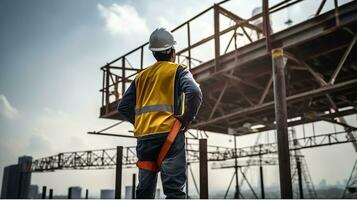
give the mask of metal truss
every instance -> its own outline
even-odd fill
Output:
[[[42,158],[32,161],[31,170],[33,172],[39,172],[59,170],[66,169],[101,169],[114,168],[116,165],[116,156],[117,156],[115,147],[108,149],[103,149],[83,151],[70,152],[60,153],[56,155],[51,156]],[[133,167],[136,161],[135,147],[123,147],[123,165],[129,167]]]
[[[237,154],[235,154],[235,150],[233,148],[215,147],[209,147],[208,156],[210,161],[219,161],[228,160],[236,158],[242,158],[277,153],[277,143],[265,143],[267,144],[262,144],[251,146],[239,148],[237,150]],[[294,140],[289,140],[289,146],[290,151],[301,149],[311,148],[331,145],[347,143],[352,142],[356,142],[354,138],[346,137],[346,131],[339,131],[341,132],[336,132],[324,134],[298,138],[295,140],[300,144],[297,146],[293,146]],[[188,149],[190,157],[198,159],[198,151],[195,149]]]
[[[31,166],[31,172],[37,172],[50,171],[66,169],[101,169],[114,168],[116,165],[116,151],[115,147],[110,149],[104,149],[83,151],[59,153],[55,155],[34,160]],[[229,160],[237,158],[244,158],[269,154],[273,154],[277,152],[277,143],[265,143],[267,144],[262,144],[234,149],[232,148],[209,145],[207,151],[208,161],[213,162]],[[302,137],[295,140],[290,140],[290,151],[301,149],[318,147],[323,146],[355,142],[356,140],[347,136],[345,131],[340,132],[337,132],[307,137]],[[123,166],[128,168],[135,167],[136,159],[137,161],[135,146],[131,147],[123,147]],[[199,163],[199,151],[198,144],[188,143],[187,148],[187,161],[190,163]],[[257,161],[254,159],[249,161],[249,165],[252,165]],[[299,143],[299,146],[294,146],[294,141]]]
[[[303,0],[284,0],[268,8],[262,13],[245,20],[224,7],[228,1],[223,1],[208,8],[175,28],[171,32],[186,31],[187,46],[177,51],[179,63],[186,63],[201,86],[204,93],[204,101],[196,121],[192,124],[192,128],[221,133],[227,133],[227,127],[235,129],[239,135],[274,129],[274,106],[272,86],[272,74],[270,62],[267,58],[270,54],[270,49],[277,46],[284,48],[287,60],[288,104],[289,118],[301,118],[295,124],[301,124],[343,116],[343,112],[338,112],[339,109],[348,106],[356,107],[353,100],[356,95],[353,89],[357,86],[356,78],[356,68],[355,51],[356,35],[353,26],[357,19],[355,15],[357,9],[356,2],[340,6],[335,2],[333,10],[321,15],[321,11],[325,6],[326,0],[321,0],[314,17],[307,22],[289,28],[276,34],[271,32],[271,28],[268,22],[270,15],[305,1]],[[108,63],[101,68],[103,72],[102,104],[100,116],[106,118],[125,120],[116,110],[117,105],[123,93],[136,74],[144,68],[144,50],[148,43],[146,43]],[[214,22],[213,27],[215,33],[196,42],[191,41],[191,30],[194,22],[204,15],[213,14]],[[200,47],[208,42],[214,42],[214,52],[212,60],[204,61],[193,57],[192,52],[195,48]],[[233,23],[223,31],[219,27],[221,17],[228,18]],[[247,123],[254,125],[262,123],[265,127],[257,130],[241,129]],[[221,36],[229,34],[229,44],[222,44]],[[256,25],[252,22],[263,17],[264,27]],[[310,111],[319,114],[312,118],[307,117]],[[254,33],[266,38],[253,37],[248,32]],[[338,63],[324,61],[328,58],[338,61]],[[331,109],[335,110],[333,112],[323,113]],[[240,41],[248,41],[243,46]],[[356,113],[356,109],[351,109],[352,113]],[[224,47],[224,51],[219,48]],[[321,113],[324,118],[320,117]]]

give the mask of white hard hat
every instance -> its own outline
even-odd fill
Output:
[[[173,47],[176,43],[172,34],[164,28],[159,28],[152,32],[152,33],[149,40],[149,49],[154,52],[164,51],[169,49]]]

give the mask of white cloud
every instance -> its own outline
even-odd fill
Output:
[[[148,28],[145,19],[141,18],[135,8],[129,5],[119,5],[115,3],[107,7],[97,3],[97,7],[101,15],[105,20],[106,29],[113,35],[119,34],[146,33],[148,32]]]
[[[159,27],[163,27],[168,29],[169,30],[170,30],[175,27],[174,26],[174,25],[169,22],[166,18],[162,16],[159,16],[155,19],[157,19],[159,26]]]
[[[12,119],[16,118],[18,114],[18,110],[12,106],[5,96],[1,94],[0,97],[0,115],[8,119]]]

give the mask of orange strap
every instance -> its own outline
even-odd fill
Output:
[[[181,122],[178,120],[176,120],[173,126],[173,127],[167,137],[166,140],[161,149],[157,159],[155,163],[155,161],[142,161],[138,160],[136,164],[138,168],[156,172],[160,171],[160,168],[161,164],[169,150],[171,146],[175,140],[178,134],[181,127]]]

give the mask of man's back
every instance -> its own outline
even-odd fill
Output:
[[[135,136],[143,137],[142,136],[169,132],[172,127],[175,119],[172,117],[174,109],[174,98],[175,77],[177,69],[179,65],[172,62],[158,62],[150,66],[136,76],[135,80],[136,96],[136,102],[135,111],[136,115],[135,120]]]

